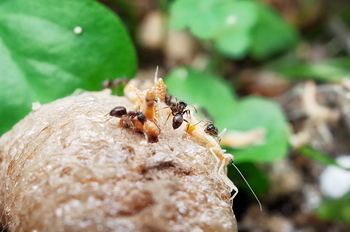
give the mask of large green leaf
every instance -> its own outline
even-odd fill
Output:
[[[245,162],[272,162],[286,155],[288,147],[288,140],[289,134],[287,122],[281,109],[274,103],[266,99],[255,97],[248,97],[238,102],[229,85],[225,84],[222,80],[215,76],[188,68],[179,68],[172,71],[165,79],[166,83],[171,94],[190,103],[204,107],[215,120],[215,125],[220,129],[227,128],[228,130],[241,131],[243,132],[258,128],[262,128],[266,130],[266,137],[264,143],[248,147],[244,149],[237,149],[227,148],[229,153],[234,154],[236,163]]]
[[[132,77],[136,70],[136,57],[134,49],[124,27],[118,18],[109,10],[95,1],[89,0],[0,0],[0,80],[1,84],[0,89],[0,116],[2,120],[0,128],[0,134],[6,131],[16,122],[30,111],[31,103],[37,101],[44,103],[70,94],[77,88],[82,88],[88,90],[99,90],[103,79],[124,76]],[[77,26],[82,29],[81,33],[73,31]]]

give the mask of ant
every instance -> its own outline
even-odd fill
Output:
[[[220,143],[221,139],[218,133],[218,128],[211,122],[210,122],[206,125],[206,129],[205,127],[204,132],[212,136]],[[221,132],[220,136],[222,134]]]
[[[126,108],[122,106],[117,106],[110,111],[109,115],[112,116],[116,117],[121,118],[120,123],[121,126],[125,127],[129,127],[135,129],[139,131],[142,131],[143,125],[146,121],[146,117],[145,116],[142,112],[138,111],[131,111],[127,112]],[[136,117],[137,121],[135,119]]]
[[[158,126],[151,121],[147,119],[144,113],[139,111],[131,111],[127,112],[126,108],[122,106],[117,106],[110,111],[109,115],[112,116],[120,118],[119,126],[124,127],[128,127],[133,129],[139,132],[144,132],[147,136],[149,142],[158,142],[158,137],[160,133],[160,130]]]
[[[171,113],[173,116],[173,121],[172,125],[173,129],[176,129],[180,127],[184,121],[188,122],[187,120],[183,118],[183,116],[186,112],[189,116],[191,110],[187,109],[186,110],[187,104],[185,101],[174,102],[170,101],[172,100],[172,96],[166,96],[164,101],[166,105],[168,105],[171,111]],[[168,117],[169,118],[170,114]]]

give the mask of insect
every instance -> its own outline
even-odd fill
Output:
[[[152,143],[159,142],[158,137],[160,133],[160,129],[159,128],[156,124],[151,121],[148,120],[144,123],[143,130],[146,134],[148,139],[148,142]]]
[[[201,130],[195,126],[199,123],[193,124],[192,122],[188,122],[186,126],[186,132],[205,143],[207,148],[208,148],[213,155],[217,161],[217,164],[215,168],[216,171],[219,176],[223,181],[226,184],[230,187],[231,193],[233,189],[235,192],[231,198],[232,200],[238,193],[238,189],[231,180],[227,177],[225,168],[228,164],[232,164],[237,170],[247,184],[254,196],[257,200],[259,204],[260,208],[262,211],[262,207],[260,202],[248,183],[242,174],[239,170],[233,163],[233,156],[230,154],[224,152],[226,151],[222,149],[216,141],[202,130]]]
[[[131,79],[128,84],[125,86],[124,91],[125,96],[132,102],[136,103],[135,108],[138,109],[145,104],[145,94],[140,90],[136,87],[138,83],[138,81],[134,79]]]
[[[220,136],[218,134],[218,129],[214,124],[210,122],[210,123],[207,124],[204,130],[204,132],[212,136],[217,140],[218,140],[219,143],[221,140]]]
[[[159,101],[162,102],[165,100],[166,94],[166,86],[162,79],[163,78],[158,78],[158,69],[159,67],[157,66],[154,79],[154,86],[153,84],[152,89],[154,89],[155,94]]]
[[[187,113],[189,115],[191,110],[187,109],[186,110],[187,104],[185,101],[174,102],[170,101],[172,100],[172,96],[166,96],[165,99],[165,103],[170,109],[173,116],[173,121],[172,125],[173,129],[176,129],[180,127],[184,121],[188,122],[187,120],[183,118],[183,115]],[[168,117],[169,118],[170,114]]]
[[[121,119],[119,123],[120,126],[125,127],[129,127],[133,129],[138,131],[142,131],[143,129],[143,125],[146,121],[146,117],[145,116],[142,112],[138,111],[131,111],[127,112],[126,108],[122,106],[117,106],[110,111],[109,115],[112,116],[117,117]]]
[[[224,152],[216,141],[211,137],[207,135],[204,131],[195,126],[197,125],[190,122],[186,124],[186,132],[189,134],[205,143],[207,148],[208,148],[213,155],[217,162],[215,169],[217,173],[222,179],[230,188],[230,189],[235,191],[235,193],[232,198],[234,198],[238,192],[237,188],[233,183],[227,176],[225,172],[225,168],[227,164],[233,163],[233,156],[229,154],[225,154]]]
[[[154,121],[155,113],[155,103],[156,97],[155,92],[152,87],[147,93],[145,97],[145,110],[144,110],[146,118],[149,120]]]
[[[147,135],[148,142],[154,143],[152,142],[158,142],[158,137],[160,133],[160,129],[159,128],[156,124],[151,121],[147,119],[144,113],[139,111],[131,111],[127,112],[126,108],[122,106],[117,106],[110,111],[109,115],[112,116],[120,118],[120,120],[119,125],[122,127],[126,127],[131,128],[139,132],[143,132]]]

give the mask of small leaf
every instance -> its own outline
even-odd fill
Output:
[[[254,2],[246,1],[233,1],[223,5],[219,5],[212,10],[216,17],[220,19],[220,26],[221,28],[218,34],[214,37],[215,43],[215,47],[222,53],[227,56],[234,58],[241,58],[245,56],[249,50],[251,43],[251,35],[250,33],[253,27],[256,23],[257,15],[257,9]]]
[[[254,26],[257,14],[255,4],[249,1],[214,0],[203,0],[199,1],[187,0],[178,0],[173,3],[171,8],[170,27],[173,29],[183,29],[188,27],[195,36],[201,39],[216,39],[224,37],[228,33],[232,32],[236,34],[236,30],[247,32],[249,30]]]
[[[0,116],[2,120],[0,128],[0,134],[11,128],[11,126],[30,111],[31,103],[37,101],[45,103],[70,94],[77,88],[82,88],[88,90],[99,90],[103,80],[123,76],[132,77],[136,70],[136,54],[124,27],[116,16],[110,11],[95,1],[87,0],[35,0],[31,1],[21,0],[3,0],[0,4],[0,80],[2,84],[0,88]]]
[[[199,1],[191,0],[178,0],[173,3],[171,9],[170,26],[174,29],[182,29],[189,28],[193,35],[201,39],[210,39],[214,40],[215,47],[222,53],[227,56],[234,58],[241,58],[249,52],[257,59],[264,59],[272,55],[291,47],[296,43],[298,38],[296,30],[290,25],[276,12],[272,8],[257,1],[252,1],[238,0],[234,1],[230,0],[203,0]]]

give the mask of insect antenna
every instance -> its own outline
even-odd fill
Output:
[[[157,66],[156,69],[154,78],[154,82],[155,84],[158,80],[158,74],[159,66]]]
[[[197,114],[198,112],[195,106],[194,106],[190,104],[188,105],[190,106],[194,109]]]
[[[251,187],[248,182],[245,178],[241,172],[237,167],[236,165],[232,163],[232,164],[240,175],[241,175],[242,178],[245,182],[253,194],[259,205],[260,209],[260,211],[262,211],[262,207],[261,203]]]
[[[224,128],[220,133],[218,136],[221,138],[223,134],[224,135],[226,133],[227,129],[228,128]]]

